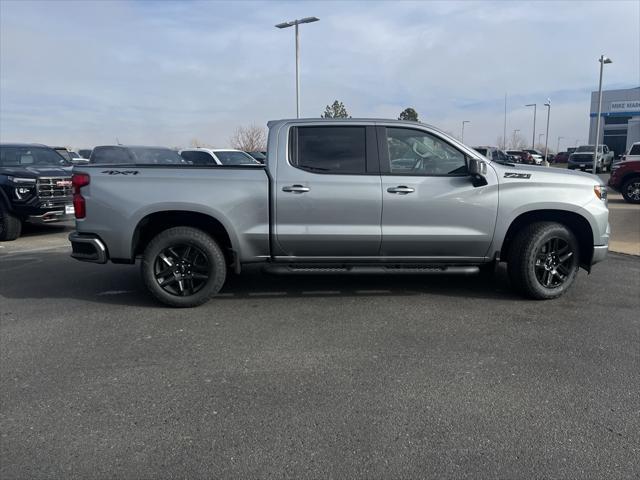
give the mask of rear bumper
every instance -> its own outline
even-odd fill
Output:
[[[90,235],[82,235],[77,232],[73,232],[68,236],[72,246],[72,250],[71,257],[81,261],[103,264],[106,263],[109,257],[105,244],[96,236]]]

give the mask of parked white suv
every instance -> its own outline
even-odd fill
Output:
[[[223,166],[254,165],[262,165],[247,153],[239,150],[231,149],[188,148],[190,149],[184,149],[179,152],[182,158],[188,162],[195,165],[214,166],[214,165]]]

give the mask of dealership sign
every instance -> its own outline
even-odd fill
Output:
[[[621,101],[611,102],[609,112],[633,112],[640,111],[640,100],[633,101]]]

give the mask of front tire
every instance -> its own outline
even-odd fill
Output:
[[[528,298],[543,300],[557,298],[566,292],[574,282],[579,268],[579,250],[576,238],[568,228],[561,224],[553,222],[538,222],[523,228],[515,237],[509,249],[508,258],[508,275],[514,287]]]
[[[15,240],[20,236],[22,228],[22,221],[17,217],[6,210],[4,206],[0,203],[0,241],[11,241]]]
[[[174,307],[192,307],[200,305],[211,299],[223,286],[226,276],[226,262],[221,249],[213,238],[201,230],[190,227],[174,227],[162,232],[152,239],[144,251],[141,272],[145,286],[154,297],[166,305]]]
[[[620,191],[625,201],[635,204],[640,204],[640,177],[636,177],[628,180],[624,183]]]

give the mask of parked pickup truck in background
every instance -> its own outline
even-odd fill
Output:
[[[71,179],[71,163],[51,148],[43,145],[25,144],[0,144],[0,241],[14,240],[20,236],[23,223],[27,221],[39,223],[73,219]]]
[[[205,303],[222,288],[228,271],[240,272],[244,264],[260,263],[274,273],[450,273],[469,274],[492,269],[497,261],[505,261],[514,287],[530,298],[549,299],[562,295],[574,281],[580,266],[589,271],[592,265],[606,257],[609,235],[606,188],[598,177],[585,173],[491,161],[438,129],[422,124],[391,120],[311,119],[270,121],[266,165],[221,166],[125,164],[75,166],[73,178],[77,230],[70,235],[74,259],[102,263],[133,263],[139,258],[144,284],[156,298],[170,306],[187,307]]]
[[[584,145],[577,147],[576,151],[569,155],[568,164],[568,169],[577,169],[593,171],[593,162],[595,146],[593,145]],[[610,171],[614,156],[614,152],[610,150],[607,145],[599,145],[597,158],[596,169],[597,172],[603,172]]]

